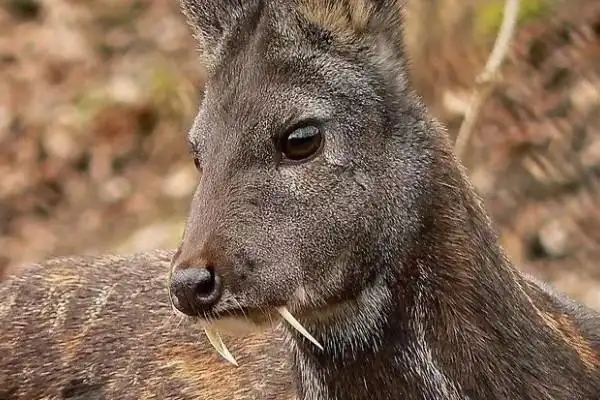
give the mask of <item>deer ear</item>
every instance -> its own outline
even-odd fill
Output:
[[[210,71],[214,70],[226,52],[233,32],[239,29],[242,24],[259,11],[261,0],[181,0],[181,9],[186,18],[188,25],[192,28],[193,35],[198,42],[201,60],[205,68]]]
[[[303,14],[309,20],[322,28],[332,32],[341,38],[355,38],[365,34],[383,35],[387,39],[392,41],[396,46],[402,46],[403,40],[403,15],[405,7],[405,0],[299,0]]]

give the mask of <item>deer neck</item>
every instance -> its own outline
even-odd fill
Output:
[[[508,299],[517,292],[519,277],[502,253],[486,215],[475,200],[467,197],[447,204],[445,200],[429,206],[440,206],[441,210],[431,210],[434,217],[424,222],[415,244],[407,250],[405,243],[399,243],[397,248],[390,248],[393,237],[380,237],[381,247],[372,250],[380,255],[380,264],[375,269],[383,272],[355,298],[338,306],[325,322],[305,321],[307,328],[325,346],[323,351],[292,332],[295,350],[294,363],[300,398],[305,400],[322,399],[332,400],[369,399],[464,399],[460,367],[475,368],[472,342],[478,339],[468,334],[484,334],[497,328],[492,324],[481,324],[479,310],[495,319],[498,326],[514,307]],[[436,212],[453,212],[452,217]],[[470,329],[464,325],[472,323],[475,328]],[[483,351],[482,356],[490,356]]]
[[[491,224],[474,192],[466,189],[448,193],[428,203],[429,211],[412,246],[400,242],[394,249],[392,236],[382,238],[380,247],[373,246],[373,253],[380,255],[377,278],[352,300],[340,305],[322,324],[308,321],[307,328],[324,346],[323,352],[302,338],[294,336],[296,377],[300,398],[305,400],[414,399],[520,398],[588,398],[596,396],[600,381],[600,344],[593,333],[578,321],[600,317],[563,300],[535,281],[520,274],[503,254]]]
[[[418,303],[421,299],[417,287],[412,287],[399,294],[379,288],[372,288],[362,294],[356,303],[343,305],[345,318],[327,325],[317,326],[313,324],[306,326],[323,345],[323,351],[292,332],[294,347],[294,365],[299,398],[305,400],[396,399],[458,399],[458,390],[435,364],[433,350],[427,340],[425,320],[417,317],[417,313],[426,312]],[[393,296],[398,296],[400,302],[391,301]],[[380,299],[382,303],[374,303],[374,299]]]

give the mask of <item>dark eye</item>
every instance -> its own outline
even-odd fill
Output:
[[[194,155],[193,158],[194,165],[197,170],[200,171],[202,170],[202,167],[200,161],[198,157]]]
[[[323,136],[319,128],[313,125],[307,125],[296,129],[285,135],[280,139],[279,148],[282,154],[289,160],[298,161],[308,159],[319,151],[322,145],[323,140]]]

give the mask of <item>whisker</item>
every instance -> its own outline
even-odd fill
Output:
[[[178,312],[178,311],[174,304],[171,290],[172,282],[172,268],[170,268],[167,281],[167,289],[169,301],[171,307],[173,311]]]
[[[185,317],[180,315],[179,320],[176,325],[175,328],[176,329],[180,328],[180,327],[184,321],[185,319]]]
[[[275,326],[275,322],[272,317],[271,313],[267,313],[267,315],[269,319],[271,326]]]
[[[249,320],[247,315],[245,311],[239,302],[235,297],[232,297],[233,301],[234,301],[246,320]]]
[[[266,311],[261,307],[259,305],[259,311],[263,314],[267,316],[270,322],[271,326],[274,326],[274,320],[273,322],[272,316],[270,312]]]

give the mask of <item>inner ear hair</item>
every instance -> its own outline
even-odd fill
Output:
[[[385,33],[396,39],[401,40],[402,34],[402,24],[405,0],[299,0],[301,12],[307,20],[324,29],[332,32],[340,38],[355,38],[367,33]]]

